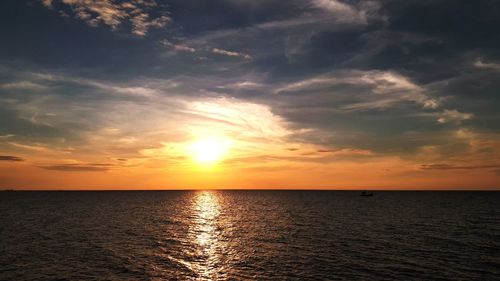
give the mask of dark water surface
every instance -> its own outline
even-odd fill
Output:
[[[297,191],[150,191],[146,192],[0,192],[0,280],[500,280],[500,192],[376,192],[374,197],[360,197],[359,192]]]

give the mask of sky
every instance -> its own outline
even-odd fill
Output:
[[[24,0],[1,0],[0,8],[0,188],[31,189],[203,189],[207,188],[336,189],[497,189],[500,185],[500,1],[436,0],[216,0]]]

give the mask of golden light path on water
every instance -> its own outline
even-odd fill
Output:
[[[197,254],[200,258],[200,261],[194,269],[196,270],[200,280],[216,280],[219,274],[221,259],[221,249],[223,246],[220,240],[220,231],[217,224],[218,218],[221,212],[221,207],[216,192],[210,191],[200,191],[195,196],[192,207],[193,213],[193,222],[189,232],[191,241],[193,241],[197,249]]]

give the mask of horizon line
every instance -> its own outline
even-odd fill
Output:
[[[118,192],[129,191],[472,191],[470,192],[479,191],[493,191],[497,192],[500,191],[500,187],[495,187],[491,188],[429,188],[406,188],[402,189],[396,188],[397,189],[385,188],[377,189],[371,188],[348,188],[344,189],[324,188],[309,188],[311,189],[303,188],[184,188],[186,189],[176,188],[171,189],[167,188],[163,189],[90,189],[30,189],[4,188],[0,189],[0,192],[16,191],[17,192],[47,191],[54,192],[60,191],[65,192],[110,192],[114,191]]]

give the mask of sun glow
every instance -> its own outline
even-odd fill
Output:
[[[213,164],[222,160],[226,155],[232,143],[230,140],[219,138],[203,138],[193,143],[190,148],[193,159],[202,164]]]

